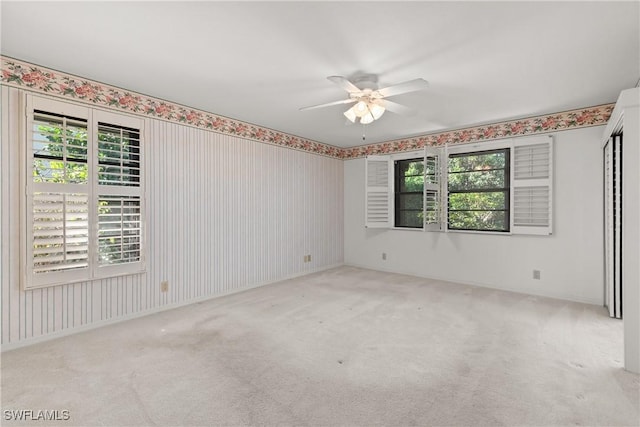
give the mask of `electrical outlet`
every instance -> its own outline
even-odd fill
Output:
[[[387,258],[387,254],[383,252],[382,255],[382,260],[386,260]]]
[[[168,292],[169,286],[169,285],[168,281],[162,281],[160,286],[161,290],[161,292]]]
[[[541,276],[541,274],[540,270],[533,270],[533,279],[540,280]]]

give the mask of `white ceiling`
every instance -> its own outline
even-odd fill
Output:
[[[391,98],[418,111],[410,118],[389,113],[366,127],[366,144],[472,125],[615,102],[620,91],[635,86],[640,76],[640,2],[244,2],[1,2],[1,54],[152,96],[341,147],[362,145],[362,125],[346,126],[343,114],[348,105],[300,112],[298,108],[347,98],[347,92],[325,78],[332,75],[350,76],[362,72],[378,74],[381,87],[421,77],[431,84],[427,90]]]

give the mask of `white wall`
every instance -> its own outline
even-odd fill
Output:
[[[0,270],[2,319],[1,340],[4,349],[26,342],[137,315],[326,268],[343,262],[343,161],[156,120],[147,121],[147,143],[145,153],[145,172],[147,200],[147,271],[145,275],[66,285],[27,291],[20,291],[19,213],[21,164],[19,159],[20,141],[17,135],[23,113],[18,107],[19,90],[2,86],[1,195],[1,221],[2,241]],[[160,293],[160,281],[169,281],[169,293]],[[303,263],[304,254],[312,254],[311,263]]]
[[[364,191],[365,159],[345,160],[345,264],[508,290],[603,305],[603,203],[601,138],[603,130],[601,126],[554,133],[554,232],[552,236],[516,236],[458,233],[434,233],[411,230],[364,229]],[[533,280],[533,269],[541,270],[541,280]],[[383,251],[388,255],[386,261],[382,260]]]

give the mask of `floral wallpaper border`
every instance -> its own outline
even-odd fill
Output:
[[[351,159],[376,154],[386,154],[414,150],[429,146],[451,145],[558,131],[575,128],[603,125],[607,123],[614,107],[614,103],[563,112],[443,132],[348,148],[337,147],[195,109],[117,88],[7,57],[1,56],[1,84],[44,93],[122,111],[185,124],[221,133],[340,159]]]
[[[263,127],[154,98],[56,71],[11,58],[1,56],[2,75],[0,83],[11,86],[75,100],[99,106],[164,120],[180,123],[261,142],[314,153],[341,159],[343,149]]]
[[[419,149],[428,146],[438,146],[477,142],[517,136],[521,136],[559,131],[575,128],[605,125],[610,117],[615,104],[611,103],[593,107],[522,119],[432,134],[349,148],[343,150],[343,159],[359,158],[369,155],[394,153]]]

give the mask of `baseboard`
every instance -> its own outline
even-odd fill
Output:
[[[4,344],[0,346],[0,352],[4,352],[64,337],[131,320],[190,305],[218,298],[251,290],[260,287],[281,282],[287,280],[312,274],[338,267],[343,266],[343,262],[315,268],[301,272],[285,276],[276,280],[261,282],[238,289],[231,290],[202,297],[200,297],[158,307],[132,314],[71,328],[65,329],[44,335]]]
[[[467,285],[505,291],[512,292],[524,295],[528,295],[581,303],[603,307],[603,301],[591,299],[573,295],[562,294],[558,293],[556,294],[529,292],[525,292],[521,289],[514,288],[478,282],[463,281],[444,277],[432,276],[402,271],[381,267],[372,268],[371,266],[362,265],[355,263],[349,263],[345,262],[343,265],[377,271],[399,274],[412,276],[426,279],[442,281]]]

